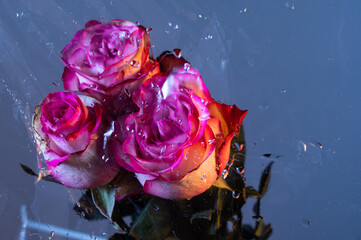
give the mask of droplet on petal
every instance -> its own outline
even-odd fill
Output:
[[[204,114],[200,116],[197,118],[201,121],[205,121],[209,119],[209,114]]]
[[[130,64],[131,66],[135,68],[139,67],[139,63],[137,62],[138,61],[132,60]]]
[[[159,85],[157,83],[151,82],[151,84],[152,88],[157,89],[159,89]]]
[[[184,69],[185,71],[189,71],[190,67],[190,63],[184,63]]]
[[[124,89],[124,92],[130,99],[131,95],[131,94],[129,90],[128,89]]]

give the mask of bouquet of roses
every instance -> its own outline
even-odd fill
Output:
[[[52,177],[67,187],[81,189],[91,189],[93,201],[103,214],[115,222],[112,213],[116,200],[126,199],[139,193],[143,193],[163,199],[180,200],[189,199],[203,193],[215,185],[221,188],[233,191],[233,198],[238,198],[241,192],[236,192],[224,181],[234,161],[236,153],[230,156],[232,140],[236,140],[247,111],[242,111],[236,105],[231,106],[215,101],[203,81],[199,72],[190,65],[181,55],[179,49],[165,52],[156,59],[152,58],[149,37],[150,30],[128,21],[114,20],[108,23],[103,23],[93,20],[86,23],[85,28],[77,32],[72,40],[62,51],[62,59],[65,65],[62,77],[65,91],[51,93],[36,107],[33,119],[33,126],[37,145],[43,154],[46,165]],[[237,169],[238,174],[243,175],[242,169]],[[195,219],[205,217],[201,215],[195,215]],[[239,153],[242,149],[242,143],[238,148]]]

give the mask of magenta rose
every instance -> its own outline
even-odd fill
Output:
[[[217,106],[213,104],[213,100],[199,73],[188,64],[185,69],[181,68],[176,69],[169,73],[161,73],[150,79],[137,89],[133,95],[133,99],[140,109],[138,112],[120,117],[115,123],[113,136],[110,140],[110,148],[119,164],[129,171],[135,172],[138,179],[143,186],[143,190],[147,193],[168,199],[186,199],[204,192],[212,185],[221,174],[229,158],[229,150],[231,137],[228,137],[228,133],[234,136],[234,132],[229,131],[238,129],[229,127],[226,134],[222,130],[222,123],[227,124],[221,114],[228,111],[218,110]],[[226,119],[232,118],[232,124],[239,126],[246,113],[236,108],[238,119],[234,114]],[[212,103],[212,111],[220,116],[221,120],[213,116],[207,108]]]
[[[44,156],[45,161],[52,175],[58,180],[68,187],[85,189],[102,186],[108,183],[114,178],[117,173],[119,168],[112,159],[108,159],[103,150],[104,142],[103,134],[109,130],[109,121],[107,116],[104,112],[102,104],[98,100],[83,94],[78,95],[74,92],[56,92],[48,95],[36,109],[33,118],[33,126],[35,133],[35,139]]]
[[[148,35],[145,28],[137,25],[129,21],[115,20],[108,23],[103,23],[93,20],[86,23],[85,28],[77,32],[72,40],[62,51],[62,60],[66,66],[62,77],[65,90],[79,91],[86,92],[91,95],[102,101],[110,114],[116,117],[124,112],[132,112],[132,109],[127,111],[127,108],[132,108],[132,104],[129,100],[130,96],[135,88],[142,84],[147,78],[159,72],[159,68],[158,63],[151,59],[149,55],[150,44]],[[119,109],[121,113],[111,112],[115,109]],[[126,105],[122,108],[114,108],[118,105]]]

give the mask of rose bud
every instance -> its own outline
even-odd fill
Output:
[[[104,153],[104,132],[108,131],[110,124],[107,116],[104,111],[102,104],[97,100],[83,94],[78,95],[74,92],[56,92],[48,95],[36,109],[33,118],[33,126],[37,145],[41,150],[48,168],[53,177],[68,187],[83,189],[93,188],[102,186],[110,182],[117,174],[119,167],[113,159],[109,159]]]
[[[190,198],[204,192],[219,178],[229,159],[231,141],[238,131],[246,112],[240,110],[235,106],[228,106],[223,104],[215,103],[203,82],[200,75],[194,68],[177,68],[169,73],[161,73],[148,80],[134,92],[133,99],[140,109],[138,112],[120,117],[115,123],[113,135],[110,139],[109,148],[113,153],[115,158],[120,165],[129,171],[135,172],[138,179],[143,186],[144,192],[168,199],[183,199]]]
[[[129,21],[116,20],[107,23],[103,23],[93,20],[86,23],[85,28],[77,32],[72,40],[62,51],[62,60],[66,66],[62,78],[65,90],[79,91],[85,92],[101,101],[107,109],[109,114],[115,118],[119,115],[135,111],[137,107],[132,104],[130,97],[134,89],[143,83],[149,77],[159,72],[159,65],[149,55],[150,44],[149,39],[149,35],[143,26],[139,26]],[[117,105],[128,106],[121,108],[115,108]],[[120,112],[113,112],[114,108]]]

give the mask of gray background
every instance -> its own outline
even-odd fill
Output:
[[[266,0],[215,1],[99,1],[21,0],[7,1],[0,1],[0,104],[1,108],[0,129],[1,166],[0,171],[0,232],[3,239],[18,239],[21,230],[20,207],[26,205],[28,216],[32,220],[86,233],[89,239],[94,235],[108,237],[114,232],[108,221],[90,222],[83,220],[73,212],[72,208],[79,195],[79,191],[68,190],[64,187],[42,181],[35,183],[35,179],[22,172],[19,162],[37,169],[37,153],[29,128],[33,108],[50,92],[62,90],[61,77],[63,65],[60,59],[60,52],[87,20],[95,19],[107,22],[115,18],[137,21],[147,27],[152,27],[151,40],[155,57],[165,50],[181,47],[182,53],[202,75],[214,98],[228,104],[235,104],[249,112],[244,122],[247,144],[246,171],[247,183],[256,187],[263,167],[276,155],[282,155],[275,162],[269,191],[262,202],[261,211],[265,221],[272,224],[274,231],[271,239],[360,239],[361,201],[361,166],[359,154],[361,113],[361,26],[361,1],[313,0],[292,1]],[[45,232],[28,229],[25,233],[25,239],[48,239],[52,230]],[[252,199],[243,208],[245,223],[252,223]],[[271,159],[263,157],[263,153],[272,153]],[[53,239],[64,239],[55,233]]]

